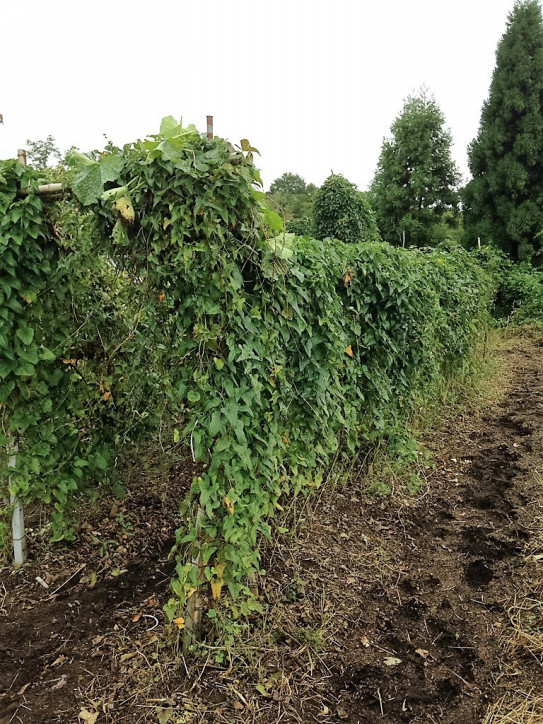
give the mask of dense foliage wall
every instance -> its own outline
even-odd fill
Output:
[[[102,236],[96,234],[95,218],[70,200],[55,199],[47,202],[35,193],[41,176],[30,168],[9,160],[0,166],[0,436],[0,478],[7,479],[7,450],[18,444],[17,467],[9,473],[14,493],[52,504],[53,538],[72,537],[68,512],[75,496],[113,476],[114,451],[137,438],[139,428],[148,426],[148,415],[153,410],[152,387],[146,380],[157,374],[151,337],[147,351],[134,345],[134,330],[141,315],[136,287],[113,265]],[[137,365],[148,367],[148,376],[138,376]],[[156,418],[150,427],[156,428]]]
[[[247,575],[259,568],[258,537],[269,535],[282,497],[318,486],[331,462],[382,439],[391,443],[403,438],[412,412],[434,395],[445,378],[466,371],[473,348],[486,322],[492,292],[490,279],[465,251],[415,251],[398,249],[379,242],[328,243],[276,233],[277,219],[265,207],[251,145],[244,139],[238,149],[165,118],[159,135],[109,152],[96,161],[74,153],[70,183],[78,202],[48,217],[35,195],[20,199],[14,179],[0,181],[0,198],[4,210],[1,243],[13,250],[20,244],[34,244],[36,255],[49,248],[53,263],[35,262],[39,272],[32,303],[25,307],[18,300],[23,288],[17,262],[0,279],[14,302],[3,302],[0,332],[9,340],[0,347],[4,430],[19,432],[23,461],[33,448],[36,430],[55,418],[57,406],[49,406],[21,427],[17,421],[23,398],[33,410],[36,399],[24,392],[27,379],[42,379],[52,365],[60,380],[74,453],[49,442],[57,457],[35,466],[25,488],[18,472],[13,483],[26,498],[37,497],[47,476],[58,482],[58,464],[70,467],[76,454],[84,478],[108,467],[129,442],[177,429],[196,459],[206,464],[183,505],[185,524],[178,534],[176,594],[168,609],[173,618],[200,586],[218,600],[225,585],[233,598],[247,590]],[[65,281],[60,293],[51,321],[41,310],[50,294],[58,295],[46,279],[59,273]],[[32,211],[22,224],[17,217],[24,204]]]
[[[480,250],[472,252],[477,261],[493,279],[496,290],[493,308],[493,315],[499,324],[524,324],[528,323],[543,324],[543,270],[527,262],[516,262],[512,260],[501,250],[492,246],[483,246]]]
[[[52,238],[54,233],[42,200],[33,193],[38,178],[35,172],[14,162],[5,162],[0,169],[0,387],[1,446],[19,444],[18,466],[12,474],[12,484],[21,496],[41,499],[54,505],[53,519],[59,523],[55,532],[61,535],[64,505],[70,494],[81,487],[84,478],[108,467],[99,443],[92,434],[77,434],[84,429],[87,416],[94,413],[94,397],[77,370],[73,351],[78,320],[70,314],[74,291],[70,281],[70,256],[60,240]],[[1,460],[0,474],[6,475],[6,455]]]

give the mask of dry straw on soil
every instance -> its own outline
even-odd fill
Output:
[[[485,717],[482,724],[543,724],[543,696],[533,691],[525,692],[515,691],[510,694],[504,695],[490,710]]]

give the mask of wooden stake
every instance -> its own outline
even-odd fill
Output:
[[[477,237],[478,247],[479,251],[481,248],[481,242],[480,237]]]
[[[248,577],[248,584],[251,591],[256,600],[259,598],[259,581],[257,573],[253,571]]]
[[[185,626],[183,634],[183,651],[185,654],[189,652],[191,646],[197,641],[204,607],[204,598],[202,595],[200,586],[189,598],[187,603],[185,615]],[[200,581],[203,567],[203,561],[200,553],[192,559],[192,564],[198,567],[198,581]],[[199,507],[196,517],[196,529],[199,530],[203,513],[202,509]]]

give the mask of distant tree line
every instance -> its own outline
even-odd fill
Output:
[[[518,0],[508,18],[506,30],[497,47],[495,67],[487,100],[483,104],[478,134],[468,148],[469,163],[472,179],[462,188],[460,173],[451,155],[452,135],[445,125],[445,117],[433,95],[425,88],[407,98],[400,113],[390,127],[390,137],[384,137],[375,175],[368,192],[362,192],[341,175],[332,174],[320,188],[292,172],[285,173],[271,184],[267,196],[270,207],[281,215],[288,231],[296,234],[351,241],[381,238],[395,245],[430,246],[450,239],[472,248],[478,240],[495,245],[513,259],[543,266],[543,18],[539,0]],[[29,162],[42,170],[62,158],[53,137],[49,136],[43,141],[27,141]]]
[[[392,124],[389,137],[384,139],[374,179],[366,195],[340,175],[331,175],[319,190],[295,173],[286,173],[271,184],[268,194],[269,204],[282,215],[288,230],[298,234],[312,234],[320,238],[334,237],[346,241],[380,237],[393,244],[428,246],[451,240],[472,248],[480,238],[485,243],[492,243],[517,260],[543,265],[543,18],[539,0],[519,0],[509,16],[506,31],[498,44],[495,67],[488,97],[483,106],[478,134],[468,149],[470,171],[473,178],[462,188],[460,173],[451,155],[452,137],[436,99],[425,88],[406,99],[402,110]]]

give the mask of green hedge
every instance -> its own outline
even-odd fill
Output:
[[[27,500],[41,500],[52,507],[52,539],[73,538],[69,512],[78,496],[113,478],[115,456],[133,440],[141,438],[141,427],[157,431],[159,403],[151,396],[156,390],[157,365],[151,342],[145,349],[133,334],[142,316],[138,302],[139,291],[112,261],[102,236],[96,233],[95,217],[83,211],[69,198],[52,200],[35,194],[35,187],[43,180],[38,172],[13,161],[0,162],[0,401],[0,482],[10,479],[10,491]],[[19,446],[15,470],[7,470],[10,446],[16,441]],[[146,365],[150,374],[139,376],[137,368]],[[150,399],[155,408],[155,417],[149,417]]]
[[[493,312],[498,321],[503,323],[510,322],[517,324],[530,323],[543,323],[543,270],[528,263],[520,263],[513,261],[500,250],[490,246],[486,246],[473,252],[474,257],[492,276],[495,282],[496,294]]]
[[[198,453],[210,466],[194,484],[190,495],[194,505],[182,542],[197,542],[205,561],[213,561],[209,577],[220,575],[236,596],[247,572],[258,567],[258,535],[271,535],[271,520],[282,497],[316,486],[337,454],[354,455],[361,446],[404,435],[413,411],[435,394],[437,386],[453,374],[466,371],[475,342],[487,322],[493,284],[466,252],[406,251],[381,243],[352,245],[339,242],[323,245],[320,241],[301,239],[290,248],[291,256],[282,251],[281,274],[270,274],[269,267],[278,260],[262,250],[239,268],[239,278],[243,280],[243,303],[221,308],[221,370],[214,369],[211,358],[198,388],[198,411],[191,414],[190,430],[198,434]],[[177,567],[180,580],[175,590],[181,595],[198,583],[196,566],[186,560]],[[204,511],[196,527],[195,507]],[[194,293],[193,285],[183,293]]]
[[[76,296],[76,320],[97,313],[101,322],[113,331],[104,343],[99,323],[74,353],[64,347],[62,354],[80,358],[71,373],[81,396],[79,381],[90,371],[91,400],[86,402],[86,412],[105,404],[107,413],[98,415],[100,439],[112,452],[99,458],[100,466],[122,454],[125,439],[173,433],[205,467],[182,507],[186,522],[178,534],[175,596],[167,610],[174,617],[196,587],[209,583],[216,599],[226,585],[234,598],[247,589],[247,576],[259,568],[259,537],[270,535],[282,498],[319,485],[331,462],[380,440],[391,441],[404,434],[414,410],[432,398],[443,380],[469,368],[471,352],[485,325],[492,294],[492,281],[466,251],[401,250],[380,242],[330,243],[278,234],[278,219],[265,208],[252,148],[245,139],[237,150],[221,138],[209,139],[166,118],[156,137],[111,151],[96,162],[76,155],[77,172],[71,182],[86,223],[69,223],[65,228],[74,268],[80,257],[86,292]],[[88,456],[93,454],[94,416],[86,414],[72,422],[81,442],[89,441]],[[88,281],[86,250],[95,247],[104,257],[99,280]],[[106,289],[109,302],[105,318],[96,300]],[[36,486],[46,470],[36,472]],[[62,368],[62,358],[50,363]]]

